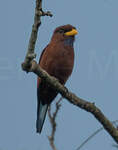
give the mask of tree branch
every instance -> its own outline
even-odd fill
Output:
[[[25,63],[22,64],[23,69],[24,68],[28,68],[28,69],[24,71],[28,72],[28,71],[31,66],[30,62],[36,57],[36,53],[35,55],[34,51],[37,38],[38,31],[39,27],[41,24],[41,17],[44,16],[48,16],[52,17],[52,16],[51,12],[47,11],[48,12],[44,12],[42,9],[42,0],[36,0],[35,14],[34,19],[34,23],[32,27],[32,30],[29,42],[28,47],[27,53],[25,59]]]
[[[59,93],[71,103],[77,106],[86,111],[91,113],[103,126],[106,130],[112,137],[116,142],[117,144],[118,142],[118,132],[117,127],[116,129],[113,125],[102,112],[99,108],[96,107],[94,103],[91,103],[78,97],[73,93],[71,92],[65,87],[61,84],[59,83],[57,79],[51,76],[39,66],[36,62],[36,61],[32,60],[34,61],[31,61],[31,68],[28,70],[31,72],[33,72],[39,76],[49,84],[53,87],[52,88],[56,89]],[[22,69],[25,70],[25,68]],[[28,69],[27,67],[26,70]]]
[[[86,139],[81,143],[81,145],[75,150],[80,150],[82,148],[84,148],[82,147],[86,145],[84,144],[86,144],[95,136],[101,131],[105,128],[102,127],[98,129],[94,132]],[[114,120],[116,121],[112,121],[112,125],[113,123],[115,125],[116,122],[117,124],[118,120]],[[117,146],[118,146],[118,145],[114,145],[112,145],[116,147]],[[118,126],[116,126],[116,127],[117,127]]]
[[[53,150],[56,150],[56,147],[54,143],[55,136],[57,124],[56,123],[56,118],[58,113],[61,106],[60,101],[64,98],[61,97],[56,103],[56,108],[55,112],[51,115],[51,104],[48,109],[48,114],[51,125],[52,131],[51,130],[51,135],[49,136],[48,137],[50,143],[50,147],[51,146]]]
[[[22,69],[27,72],[33,72],[47,82],[47,84],[49,84],[55,89],[65,98],[71,103],[84,110],[91,113],[103,126],[106,130],[112,137],[116,142],[117,144],[118,142],[118,131],[107,118],[101,111],[100,109],[96,107],[94,103],[91,103],[82,99],[78,97],[74,94],[72,92],[68,91],[68,89],[58,82],[58,80],[53,77],[52,77],[42,69],[40,67],[36,62],[36,61],[33,60],[36,55],[34,53],[35,45],[37,37],[38,29],[41,23],[41,16],[44,16],[48,14],[42,11],[42,0],[36,0],[36,6],[35,11],[34,24],[32,28],[32,31],[29,43],[27,54],[25,58],[24,64],[23,62],[22,65]],[[49,15],[47,16],[52,16],[49,12]]]

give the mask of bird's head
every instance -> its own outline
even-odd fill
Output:
[[[66,42],[64,43],[68,45],[70,42],[70,44],[74,42],[75,36],[78,32],[74,26],[67,24],[69,25],[60,26],[55,29],[51,40],[57,42],[62,41]]]

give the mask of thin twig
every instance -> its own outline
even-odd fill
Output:
[[[118,145],[114,145],[112,146],[118,149]]]
[[[50,147],[51,146],[53,150],[56,150],[56,147],[54,143],[55,136],[57,124],[56,123],[56,118],[58,113],[61,106],[61,104],[60,103],[63,98],[61,97],[56,103],[56,108],[55,112],[51,115],[51,104],[50,107],[48,109],[48,114],[51,125],[52,131],[51,130],[51,135],[49,136],[48,137],[50,143]]]
[[[81,143],[81,145],[75,150],[80,150],[84,145],[85,147],[85,143],[86,144],[95,136],[101,131],[105,128],[102,127],[98,129],[85,140]],[[115,124],[117,121],[118,123],[118,120],[116,120],[111,123]],[[112,146],[116,146],[118,145],[114,145]]]

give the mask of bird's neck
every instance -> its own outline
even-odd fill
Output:
[[[74,39],[73,37],[68,37],[70,38],[64,39],[64,44],[65,46],[69,46],[73,47]]]

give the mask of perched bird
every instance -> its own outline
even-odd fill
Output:
[[[75,37],[75,35],[79,32],[77,32],[76,28],[71,25],[66,25],[58,27],[55,29],[50,42],[43,51],[40,58],[39,63],[40,67],[46,71],[46,72],[52,76],[53,76],[58,79],[61,84],[65,84],[69,76],[71,75],[74,63],[74,50],[73,45]],[[43,80],[42,81],[40,77],[38,77],[37,82],[37,117],[36,128],[38,133],[42,133],[41,132],[45,118],[48,107],[57,95],[58,93],[55,89],[51,88],[50,85]]]

